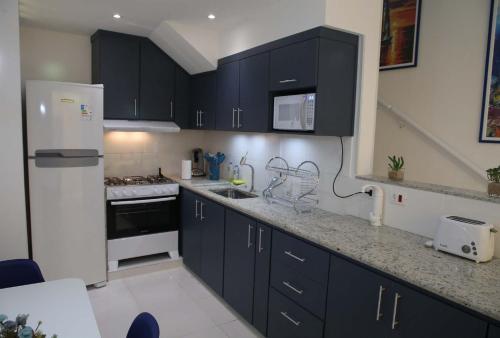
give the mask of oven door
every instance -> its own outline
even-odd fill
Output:
[[[108,239],[113,239],[143,235],[178,230],[179,228],[178,219],[179,221],[178,212],[179,214],[178,202],[175,196],[168,196],[155,198],[108,201],[107,210],[107,229]]]

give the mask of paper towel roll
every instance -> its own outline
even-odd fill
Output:
[[[189,180],[191,179],[192,171],[192,161],[190,160],[182,160],[182,166],[181,175],[181,179],[185,180]]]

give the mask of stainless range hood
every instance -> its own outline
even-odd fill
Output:
[[[152,132],[169,133],[173,133],[180,132],[180,128],[177,124],[173,122],[159,121],[145,121],[123,120],[104,120],[104,131],[139,131]]]

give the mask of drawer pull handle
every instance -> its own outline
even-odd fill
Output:
[[[284,285],[298,294],[301,295],[303,294],[303,290],[300,290],[295,287],[294,286],[289,283],[291,282],[286,281],[282,281],[283,285]]]
[[[303,263],[304,262],[307,260],[305,258],[301,258],[295,255],[290,251],[284,251],[285,254]]]
[[[399,321],[397,321],[397,316],[398,306],[399,300],[401,297],[399,293],[395,293],[394,304],[393,310],[392,325],[392,330],[395,330],[397,325],[399,325]]]
[[[262,233],[265,231],[261,228],[259,228],[259,240],[258,249],[258,253],[261,253],[263,249],[262,244]]]
[[[288,312],[281,312],[281,315],[294,324],[294,325],[299,326],[301,325],[301,322],[299,321],[297,321],[290,317],[287,313]]]
[[[376,321],[378,321],[382,318],[383,314],[382,312],[381,314],[382,296],[382,295],[385,290],[385,288],[384,287],[380,285],[379,287],[378,300],[377,308]]]
[[[280,80],[279,83],[286,83],[297,82],[297,79],[287,79],[283,80]]]
[[[251,234],[253,227],[253,226],[249,224],[248,226],[248,230],[247,247],[249,248],[253,245],[251,241]]]

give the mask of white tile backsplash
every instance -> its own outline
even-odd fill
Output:
[[[191,159],[191,149],[200,147],[205,151],[215,152],[220,151],[227,155],[220,172],[223,177],[227,174],[226,168],[229,162],[238,164],[242,156],[248,151],[247,162],[255,167],[255,185],[258,190],[265,189],[271,176],[264,168],[270,157],[283,156],[294,167],[307,159],[317,163],[321,171],[319,192],[320,208],[336,213],[353,215],[367,219],[372,207],[372,199],[364,194],[345,199],[336,198],[332,192],[333,179],[340,165],[340,143],[338,137],[276,134],[242,133],[214,131],[189,131],[183,130],[179,133],[169,134],[125,133],[105,132],[105,174],[109,176],[144,175],[156,173],[160,166],[166,175],[180,175],[181,159]],[[441,215],[453,213],[463,216],[480,218],[496,225],[500,228],[500,205],[389,185],[379,184],[385,190],[384,224],[429,237],[433,236]],[[360,190],[364,184],[372,183],[352,178],[349,174],[354,170],[350,169],[352,138],[344,138],[344,172],[339,176],[336,187],[339,194],[346,195]],[[406,193],[408,198],[406,206],[399,206],[391,203],[390,196],[398,191]],[[241,173],[243,179],[250,181],[250,169],[243,167]],[[496,247],[496,256],[500,258],[500,243]]]

